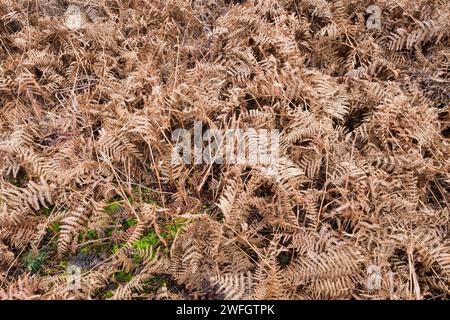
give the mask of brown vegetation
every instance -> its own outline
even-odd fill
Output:
[[[0,5],[0,299],[224,299],[444,299],[449,297],[450,256],[449,221],[449,159],[450,3],[446,0],[343,0],[337,1],[315,0],[137,0],[45,1],[1,0]],[[271,165],[173,165],[171,133],[177,128],[192,130],[195,120],[210,128],[280,129],[282,146],[277,176],[266,175]],[[81,268],[81,291],[68,284],[70,264]],[[373,268],[379,268],[380,287],[368,286]]]

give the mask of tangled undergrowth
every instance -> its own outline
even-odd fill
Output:
[[[0,299],[445,299],[449,297],[450,254],[449,223],[449,159],[450,3],[446,0],[341,0],[337,1],[315,0],[104,0],[76,1],[54,0],[1,0],[0,13]],[[171,161],[174,144],[170,137],[176,128],[192,130],[197,120],[207,128],[280,129],[280,162],[263,164],[184,164]],[[77,288],[71,286],[69,268],[75,266],[81,271]],[[277,175],[267,174],[276,165]]]

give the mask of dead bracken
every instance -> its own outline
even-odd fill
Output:
[[[450,282],[449,189],[450,1],[402,0],[303,0],[133,0],[45,1],[1,0],[0,9],[0,299],[448,299]],[[192,134],[196,122],[206,130],[242,130],[249,141],[263,141],[253,131],[279,132],[276,160],[266,157],[264,163],[186,163],[173,161],[173,133],[180,128]]]

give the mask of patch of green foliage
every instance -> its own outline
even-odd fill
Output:
[[[121,196],[117,195],[113,197],[107,202],[107,204],[103,209],[106,213],[111,214],[117,211],[121,208],[123,202],[125,201]],[[130,204],[133,204],[134,200],[131,196],[129,196],[128,195],[127,200]]]
[[[93,250],[93,247],[88,246],[85,246],[83,247],[82,247],[77,250],[79,254],[80,253],[85,253],[83,254],[91,253],[96,250]]]
[[[281,253],[277,258],[278,263],[280,264],[281,268],[286,268],[284,267],[288,266],[291,260],[291,255],[285,253]]]
[[[118,244],[114,244],[112,248],[112,253],[116,253],[120,248]]]
[[[104,207],[104,211],[107,213],[113,213],[117,211],[121,206],[120,202],[113,202]]]
[[[160,239],[154,230],[150,230],[141,238],[132,244],[136,252],[133,256],[133,261],[137,263],[141,263],[144,257],[138,252],[146,251],[152,249],[155,256],[157,249],[162,246]],[[184,226],[187,220],[183,219],[176,219],[171,223],[164,226],[163,231],[160,236],[167,241],[169,246],[173,240],[180,229],[181,230]],[[170,251],[169,248],[164,248],[163,253],[168,255]]]
[[[138,223],[137,219],[133,218],[129,218],[125,220],[122,224],[125,229],[127,229],[132,226],[137,224]]]
[[[61,223],[59,222],[55,222],[49,226],[50,231],[54,233],[55,234],[56,234],[60,231]]]
[[[221,209],[216,215],[217,219],[219,222],[223,222],[225,218],[224,214],[223,213],[222,211],[221,213]]]
[[[91,241],[91,243],[84,244],[82,247],[78,248],[77,253],[93,253],[97,254],[106,253],[115,253],[118,249],[118,247],[115,243],[114,246],[111,242],[105,241],[92,241],[94,240],[98,240],[100,237],[99,233],[96,230],[90,229],[79,234],[79,243],[83,243],[87,241]],[[114,230],[113,228],[106,229],[105,236],[107,237],[111,237]]]
[[[123,283],[129,282],[133,277],[133,276],[132,272],[118,271],[120,272],[116,272],[114,275],[116,281]]]
[[[146,291],[156,293],[158,289],[159,289],[162,287],[167,286],[167,279],[161,276],[155,276],[151,278],[144,282],[143,286]]]
[[[138,252],[141,251],[145,251],[151,248],[151,249],[155,249],[160,244],[160,240],[157,235],[154,231],[151,231],[148,233],[143,237],[134,243],[133,244],[133,248],[137,251],[133,256],[133,261],[137,263],[141,263],[142,262],[144,257]]]
[[[96,230],[88,230],[85,235],[87,239],[91,240],[98,239],[98,234]]]
[[[133,204],[134,200],[131,196],[128,196],[127,199],[130,204]]]
[[[79,238],[80,243],[86,241],[98,239],[98,234],[96,230],[90,230],[92,229],[83,232],[80,232],[79,236],[78,240]]]
[[[19,178],[15,178],[11,177],[7,179],[7,181],[17,187],[21,187],[22,185],[21,179]]]
[[[113,233],[114,229],[112,228],[108,228],[107,230],[106,228],[105,235],[107,237],[111,237]]]
[[[32,250],[31,250],[24,256],[23,261],[24,265],[33,273],[34,273],[38,272],[41,268],[42,265],[46,260],[49,256],[48,252],[44,250],[41,251],[37,253],[38,254],[32,252]]]
[[[154,247],[155,246],[159,243],[159,239],[157,235],[153,230],[146,235],[137,241],[133,244],[133,247],[137,249],[146,249],[150,247],[150,246]]]
[[[122,197],[118,195],[113,196],[115,197],[110,198],[107,202],[107,204],[103,209],[106,213],[110,214],[115,212],[120,209],[121,205],[121,204],[123,201]]]
[[[59,261],[58,266],[63,269],[66,269],[68,265],[68,263],[67,259],[62,259],[64,260]]]
[[[186,219],[175,219],[171,222],[173,223],[168,224],[164,227],[164,231],[161,235],[164,239],[173,240],[178,232],[184,227],[187,221]]]
[[[37,211],[38,214],[43,214],[41,215],[49,216],[54,209],[54,206],[50,206],[48,207],[44,207]]]

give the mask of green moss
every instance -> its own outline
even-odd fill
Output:
[[[133,218],[129,218],[124,221],[123,226],[126,230],[127,229],[132,226],[137,224],[138,223],[137,219]]]
[[[111,214],[117,211],[121,208],[122,204],[125,201],[121,196],[117,195],[108,200],[107,204],[104,208],[103,210],[107,213]],[[134,201],[134,200],[131,196],[129,196],[128,195],[127,200],[131,205]]]
[[[112,291],[108,291],[102,295],[102,299],[109,299],[113,297],[113,293]]]
[[[104,253],[111,254],[115,253],[120,249],[120,245],[116,244],[112,245],[111,243],[105,242],[100,243],[96,242],[95,242],[83,246],[78,249],[76,253],[81,253],[85,254],[90,253],[96,254],[98,255]]]
[[[133,244],[133,248],[138,249],[144,249],[142,250],[149,248],[150,246],[154,247],[159,243],[159,239],[157,235],[153,230],[146,235],[137,241]]]
[[[160,245],[160,240],[157,235],[154,231],[150,231],[150,232],[140,239],[133,244],[133,247],[136,251],[142,251],[150,249],[150,248],[155,249]],[[139,252],[138,252],[134,254],[133,255],[133,261],[138,264],[142,262],[144,258]],[[154,250],[154,255],[156,254],[156,250]]]
[[[172,223],[166,225],[165,227],[165,231],[161,236],[165,239],[173,240],[178,232],[184,227],[187,221],[186,219],[174,219],[172,222]]]
[[[49,216],[54,209],[54,206],[49,206],[51,207],[44,207],[38,210],[37,213],[37,214],[42,215]]]
[[[200,210],[201,211],[203,212],[208,210],[211,209],[211,203],[203,203]]]
[[[77,251],[79,253],[93,253],[97,254],[106,253],[115,253],[114,248],[111,242],[105,241],[92,241],[94,240],[98,240],[100,237],[99,233],[95,230],[90,229],[79,234],[79,242],[77,243],[83,244],[81,248],[80,246]],[[106,231],[107,236],[111,236],[113,230],[111,229]],[[85,242],[90,241],[89,244]]]
[[[49,256],[47,251],[41,251],[36,254],[34,253],[30,250],[25,256],[23,259],[23,262],[26,266],[32,273],[36,273],[40,270],[42,265],[48,257]]]
[[[149,189],[145,187],[140,186],[136,186],[134,187],[133,188],[133,192],[138,194],[141,193],[145,194],[150,193],[150,189]]]
[[[90,246],[83,246],[85,247],[80,247],[82,248],[78,249],[78,253],[83,253],[87,254],[88,253],[92,253],[93,250],[92,249]]]
[[[80,232],[79,236],[78,237],[80,243],[87,241],[92,240],[98,239],[98,234],[96,230],[91,230],[93,229],[85,231]]]
[[[96,230],[88,230],[86,234],[86,238],[90,240],[98,239],[98,234]]]
[[[114,196],[108,200],[109,205],[110,203],[119,202],[123,200],[121,196],[120,195],[116,195]]]
[[[17,187],[22,187],[22,183],[20,179],[19,178],[15,178],[11,177],[6,179],[8,180],[7,181]]]
[[[117,195],[114,196],[107,201],[107,205],[103,209],[105,212],[110,214],[115,212],[121,208],[121,203],[123,203],[123,199],[121,196]]]
[[[108,237],[111,237],[113,233],[114,229],[113,228],[109,228],[105,231],[105,235]]]
[[[55,268],[47,267],[49,268],[43,268],[41,272],[42,274],[47,275],[54,275],[60,272],[59,271],[59,270]]]
[[[61,268],[66,269],[68,265],[68,261],[65,259],[60,261],[59,260],[58,266]]]
[[[290,255],[286,253],[281,253],[277,258],[277,260],[282,269],[283,268],[284,268],[289,265],[289,264],[291,260],[291,255]]]
[[[217,218],[219,222],[225,221],[224,220],[225,216],[224,215],[220,210],[217,214]]]
[[[135,252],[132,256],[133,261],[137,264],[141,264],[144,258],[142,253],[151,249],[155,255],[158,249],[165,254],[168,255],[170,251],[169,248],[161,248],[165,246],[161,243],[160,239],[154,230],[149,230],[145,235],[131,245]],[[161,235],[162,238],[167,240],[167,243],[170,245],[173,240],[178,232],[184,227],[187,221],[186,219],[175,219],[172,223],[165,225],[162,230]],[[137,224],[138,221],[134,218],[130,218],[123,221],[123,226],[125,230],[132,226]],[[121,248],[121,244],[114,244],[112,247],[112,253],[116,253]]]
[[[57,233],[60,231],[61,224],[60,222],[56,222],[52,224],[51,224],[49,228],[50,230],[51,231],[56,234]]]
[[[127,199],[130,204],[133,204],[134,200],[131,196],[128,196]]]
[[[113,253],[115,253],[120,249],[118,244],[114,244],[112,250]]]
[[[121,282],[128,282],[133,278],[133,274],[130,272],[119,271],[114,274],[116,281]]]
[[[117,211],[121,206],[120,202],[115,202],[111,203],[106,206],[105,205],[104,211],[107,213],[113,213]]]
[[[145,281],[143,286],[146,291],[156,293],[158,289],[159,289],[162,287],[167,286],[167,279],[163,277],[159,276],[155,276],[149,279],[150,280]]]

